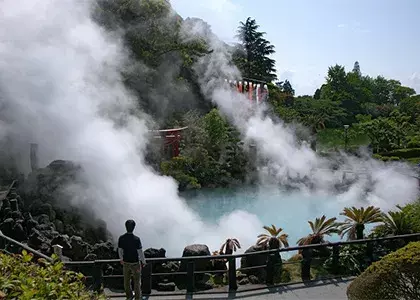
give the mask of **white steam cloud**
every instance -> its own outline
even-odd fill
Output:
[[[148,130],[145,117],[139,118],[127,113],[135,108],[136,99],[123,87],[120,72],[128,57],[121,46],[121,41],[103,31],[90,17],[91,1],[59,0],[55,1],[35,0],[3,0],[0,5],[2,16],[0,20],[0,85],[2,108],[1,112],[3,124],[2,136],[12,136],[16,147],[27,150],[29,143],[38,143],[42,149],[41,163],[45,165],[56,159],[66,159],[82,164],[88,189],[78,186],[71,187],[75,195],[72,205],[89,205],[99,218],[105,221],[110,232],[116,237],[124,231],[124,221],[128,218],[134,218],[138,224],[136,231],[142,238],[145,246],[165,247],[170,255],[179,255],[185,245],[192,243],[205,243],[215,250],[226,237],[223,228],[230,227],[233,234],[247,244],[252,243],[261,225],[257,219],[244,212],[237,212],[221,220],[223,226],[205,224],[192,212],[178,195],[177,184],[172,178],[159,176],[144,162],[143,151],[148,140]],[[238,219],[248,219],[247,223],[237,223]]]
[[[143,153],[148,140],[147,117],[138,113],[136,117],[129,113],[136,109],[136,98],[124,88],[120,73],[122,67],[127,64],[127,56],[119,39],[107,33],[90,19],[91,1],[58,0],[54,1],[36,0],[3,0],[0,4],[0,92],[2,129],[0,138],[13,136],[16,148],[27,149],[29,143],[38,143],[42,148],[41,161],[44,165],[56,159],[71,160],[82,164],[88,189],[78,186],[71,187],[75,193],[72,205],[90,205],[99,218],[104,220],[114,237],[122,233],[124,221],[128,218],[134,218],[138,225],[136,230],[142,238],[146,247],[165,247],[170,255],[179,255],[185,245],[192,243],[205,243],[214,251],[226,237],[235,236],[246,246],[253,244],[263,225],[256,216],[242,211],[237,211],[222,218],[217,225],[204,223],[178,195],[176,182],[172,178],[159,176],[145,163]],[[214,52],[198,63],[195,69],[202,79],[202,89],[233,122],[242,133],[245,140],[256,143],[262,156],[271,160],[271,167],[266,173],[281,183],[291,183],[298,179],[307,179],[318,190],[328,191],[338,179],[327,160],[319,158],[308,146],[298,143],[291,128],[264,116],[263,111],[253,112],[248,102],[243,97],[219,84],[221,79],[239,76],[238,70],[229,65],[229,58],[223,45],[208,37],[201,26],[186,28],[185,37],[191,38],[198,34],[206,36]],[[368,159],[360,160],[350,157],[343,157],[345,163],[340,168],[357,168],[362,165],[370,169],[369,173],[374,180],[368,201],[383,206],[413,199],[417,192],[415,180],[398,172],[396,168]],[[365,182],[358,180],[342,198],[345,203],[353,203],[364,198],[362,193]]]
[[[369,204],[378,206],[384,209],[395,209],[395,205],[410,202],[418,197],[418,180],[414,170],[408,165],[401,163],[386,164],[364,155],[360,158],[343,154],[338,155],[335,162],[330,159],[322,158],[310,148],[309,144],[298,140],[293,128],[285,124],[281,120],[275,121],[268,116],[266,104],[257,107],[248,100],[245,95],[238,93],[223,82],[225,78],[238,80],[241,76],[237,68],[230,63],[230,53],[225,44],[212,34],[209,25],[199,19],[188,19],[184,24],[183,35],[185,39],[202,38],[208,43],[213,52],[202,59],[196,66],[196,71],[199,75],[203,91],[237,127],[246,142],[256,144],[260,156],[269,161],[260,168],[261,181],[268,183],[288,185],[303,191],[308,190],[318,193],[328,193],[332,191],[343,182],[343,171],[347,171],[347,176],[358,175],[347,187],[347,191],[341,194],[340,198],[348,205],[364,205]]]

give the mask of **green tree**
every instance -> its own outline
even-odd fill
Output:
[[[379,208],[372,206],[370,206],[365,209],[364,207],[358,208],[354,207],[348,208],[346,207],[340,215],[345,216],[345,221],[341,224],[340,228],[341,236],[347,235],[349,240],[360,239],[364,239],[364,233],[365,225],[369,224],[382,222],[382,214]]]
[[[229,255],[241,248],[240,242],[235,238],[228,238],[221,246],[219,252],[222,256],[224,254]]]
[[[197,112],[187,112],[180,121],[175,123],[174,126],[189,126],[183,138],[180,156],[161,163],[161,171],[166,175],[173,176],[179,183],[180,189],[197,188],[208,186],[225,186],[235,182],[242,182],[246,179],[247,169],[247,159],[245,152],[240,143],[240,135],[224,118],[217,109],[214,109],[207,114],[201,117]]]
[[[362,74],[361,73],[360,65],[358,61],[357,60],[354,64],[354,66],[352,72],[359,76],[359,78]]]
[[[372,230],[377,234],[382,236],[393,235],[401,235],[413,233],[413,227],[407,214],[401,210],[399,211],[389,211],[388,214],[383,214],[383,219],[382,217],[383,224],[377,226]]]
[[[283,229],[282,228],[278,228],[274,225],[271,225],[271,227],[267,226],[264,226],[263,229],[265,229],[267,233],[265,233],[258,235],[257,245],[263,245],[269,248],[270,249],[278,249],[281,247],[287,247],[289,246],[288,241],[288,235],[284,233],[282,233]]]
[[[252,78],[268,82],[272,82],[277,78],[275,64],[275,60],[270,57],[271,55],[275,53],[274,46],[269,41],[264,38],[265,32],[258,31],[259,26],[256,22],[256,20],[249,17],[245,22],[240,22],[237,36],[240,42],[237,46],[237,48],[234,54],[234,61],[244,75],[248,78]]]
[[[326,219],[325,214],[320,218],[316,218],[314,222],[308,221],[309,224],[312,231],[312,233],[298,240],[298,245],[320,244],[325,242],[324,238],[326,234],[329,236],[336,233],[339,233],[340,231],[338,228],[340,224],[336,222],[336,218],[332,218]]]
[[[340,125],[345,114],[344,110],[341,108],[339,103],[334,101],[323,99],[315,100],[309,96],[300,96],[295,99],[294,104],[294,109],[299,112],[302,122],[308,126],[312,128],[321,129],[325,129],[329,125],[332,127]]]
[[[420,95],[415,95],[417,96],[411,96],[404,99],[400,102],[399,107],[400,112],[411,117],[410,121],[414,123],[416,120],[420,115]]]

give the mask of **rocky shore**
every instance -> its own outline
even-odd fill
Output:
[[[12,189],[2,197],[0,209],[0,229],[3,234],[36,250],[50,257],[54,252],[53,246],[59,244],[62,248],[63,260],[70,261],[90,261],[100,259],[117,259],[116,246],[112,240],[106,228],[106,224],[100,220],[93,220],[90,212],[84,208],[78,208],[63,204],[68,200],[68,195],[63,191],[63,187],[76,180],[81,168],[72,162],[60,160],[53,162],[45,168],[39,169],[33,172],[24,180],[20,179],[16,187]],[[196,289],[205,290],[227,283],[227,261],[220,259],[216,259],[212,261],[203,261],[196,264],[195,270],[203,272],[195,277]],[[152,288],[161,291],[170,291],[185,288],[185,275],[170,275],[153,276]],[[237,272],[238,284],[257,283],[265,282],[265,270],[253,270],[242,273]],[[152,267],[153,273],[186,272],[186,264],[178,262],[154,263]],[[207,256],[212,255],[207,245],[187,245],[182,252],[182,257],[197,256]],[[263,255],[244,258],[240,261],[243,268],[266,264],[267,257]],[[119,263],[104,265],[102,272],[105,276],[122,274],[122,268]],[[144,251],[146,258],[166,258],[166,249],[155,249],[151,248]],[[107,286],[115,288],[122,288],[122,279],[107,280]],[[21,249],[9,245],[8,252],[20,253]],[[265,249],[253,245],[246,252],[260,251]],[[211,271],[222,271],[217,274]]]

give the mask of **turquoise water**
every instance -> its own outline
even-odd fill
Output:
[[[312,220],[325,214],[328,217],[336,217],[342,220],[339,215],[344,207],[353,204],[350,200],[343,200],[341,196],[327,195],[306,194],[301,192],[288,192],[275,188],[244,188],[235,190],[220,189],[204,190],[186,193],[182,195],[187,201],[189,207],[199,214],[202,219],[207,223],[217,223],[224,217],[238,210],[247,212],[256,216],[262,225],[269,225],[273,224],[282,228],[289,236],[289,242],[290,246],[295,245],[298,239],[310,233],[310,228],[307,221]],[[326,239],[333,241],[339,240],[339,236],[335,235]],[[243,245],[243,248],[247,248],[251,245]],[[244,225],[247,220],[243,220]],[[256,242],[257,236],[254,237]],[[227,227],[226,231],[230,231]],[[248,243],[252,238],[251,236]]]

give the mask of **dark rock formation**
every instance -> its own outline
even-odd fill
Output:
[[[264,266],[267,264],[267,260],[268,258],[267,254],[260,254],[262,255],[246,256],[241,258],[241,268],[253,267],[260,266]],[[266,270],[264,267],[262,268],[248,270],[244,270],[241,272],[249,276],[253,275],[256,276],[261,283],[265,282],[266,278]],[[266,246],[261,246],[253,245],[244,252],[247,253],[252,253],[267,250]]]
[[[193,245],[185,246],[182,257],[211,256],[208,246],[200,244],[195,244]],[[214,287],[208,282],[211,277],[207,274],[195,274],[195,285],[198,290],[206,290]],[[213,270],[213,265],[211,261],[205,260],[195,261],[194,266],[195,271],[208,271]],[[184,284],[186,279],[186,275],[180,275],[182,276],[177,276],[176,281],[179,289],[183,289],[185,287]],[[179,272],[187,272],[187,261],[182,261],[179,268]]]
[[[211,256],[208,246],[200,244],[193,244],[195,245],[190,245],[185,247],[183,251],[182,257],[206,256]],[[212,269],[212,267],[211,262],[204,260],[200,261],[196,261],[195,264],[195,270],[200,271],[208,271]],[[183,261],[180,267],[180,271],[183,272],[187,270],[187,265],[185,261]]]

